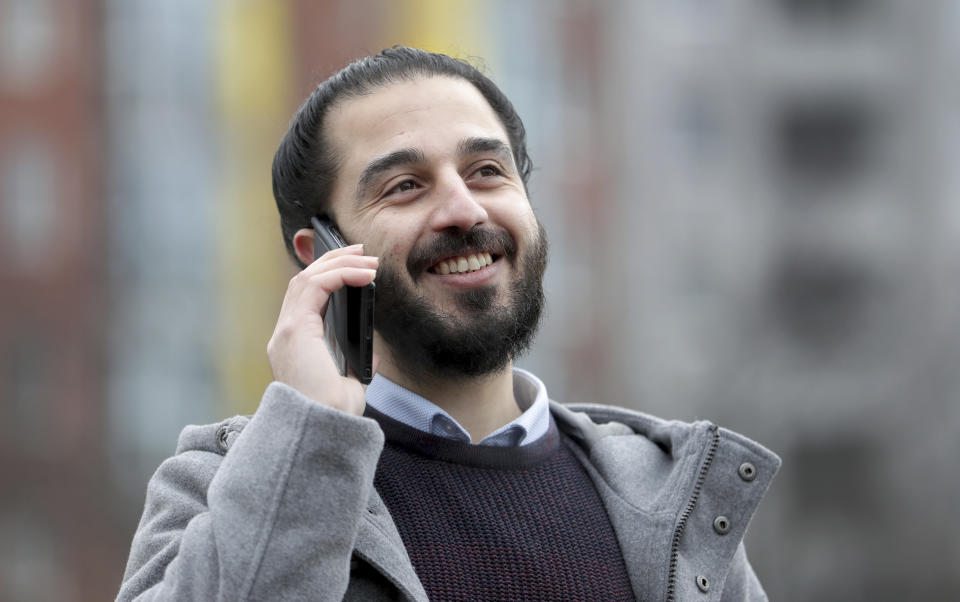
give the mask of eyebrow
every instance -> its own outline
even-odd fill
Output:
[[[411,148],[406,148],[395,151],[371,161],[362,172],[357,185],[356,198],[360,199],[365,197],[368,190],[381,175],[399,165],[421,165],[427,162],[422,150]]]
[[[513,160],[512,153],[508,144],[501,140],[496,138],[480,137],[471,137],[461,141],[458,146],[458,153],[463,156],[487,153],[494,153],[500,156],[500,158],[512,166]]]
[[[356,199],[366,198],[369,190],[381,175],[400,165],[422,165],[428,162],[422,150],[415,148],[404,148],[377,158],[370,162],[361,173],[356,190]],[[508,144],[498,138],[478,137],[471,137],[460,141],[456,150],[460,156],[467,156],[486,153],[493,153],[499,156],[508,165],[513,166],[513,156]]]

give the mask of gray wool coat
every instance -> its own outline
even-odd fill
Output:
[[[133,541],[118,600],[427,600],[391,517],[372,484],[384,436],[375,420],[343,413],[310,400],[285,384],[271,383],[253,417],[236,417],[214,425],[186,427],[181,433],[175,455],[162,463],[148,485],[144,511]],[[779,457],[749,439],[706,422],[685,423],[661,420],[641,413],[599,405],[561,405],[551,401],[551,411],[561,432],[595,483],[620,544],[637,600],[767,600],[741,544],[747,525],[780,464]]]

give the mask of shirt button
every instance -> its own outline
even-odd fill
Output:
[[[752,463],[748,462],[743,462],[738,469],[738,473],[742,480],[748,482],[753,481],[756,477],[757,472],[755,467]]]
[[[721,535],[726,535],[731,529],[731,524],[730,520],[726,517],[721,515],[716,517],[713,523],[714,530]]]
[[[705,593],[709,591],[709,581],[705,576],[699,575],[696,578],[696,584],[699,590]]]

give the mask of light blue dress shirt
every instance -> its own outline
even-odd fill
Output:
[[[378,412],[418,430],[441,437],[471,443],[470,435],[456,420],[440,407],[426,399],[377,374],[368,386],[366,392],[366,403]],[[492,432],[476,444],[481,445],[506,447],[527,445],[534,442],[547,433],[550,422],[548,397],[544,383],[530,372],[513,367],[513,380],[514,396],[522,413],[518,418]]]

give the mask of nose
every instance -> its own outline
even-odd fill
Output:
[[[488,220],[487,212],[458,173],[452,173],[438,180],[437,191],[437,204],[431,216],[430,225],[436,231],[451,229],[467,230]]]

